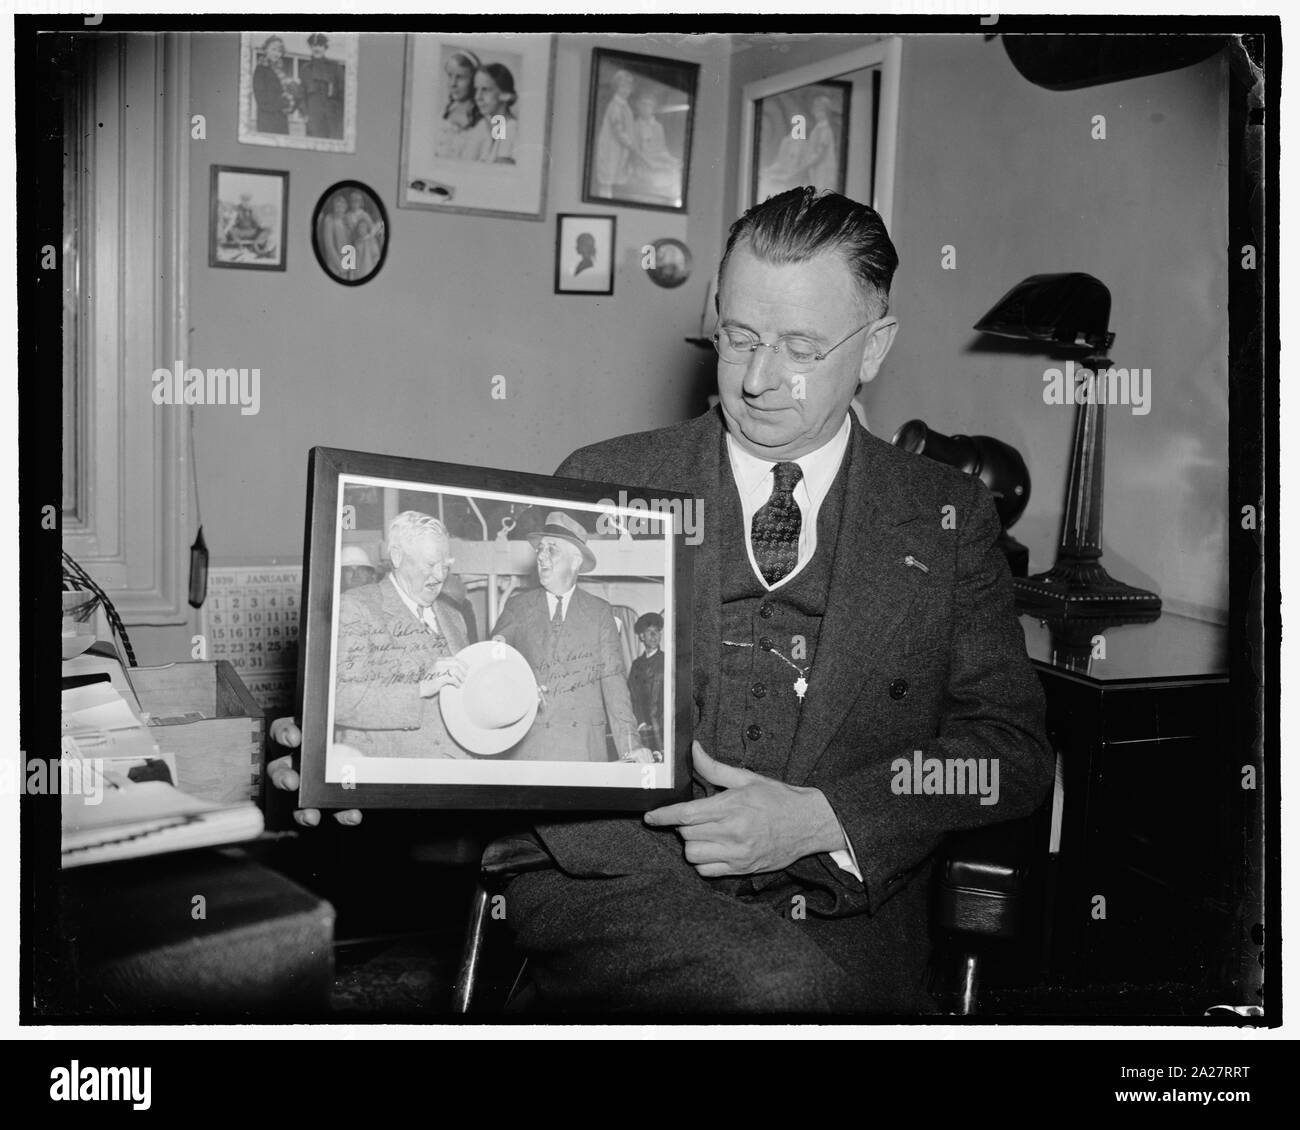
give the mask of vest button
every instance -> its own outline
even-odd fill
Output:
[[[890,683],[888,690],[891,698],[898,700],[902,699],[906,695],[908,688],[908,684],[905,679],[897,678]]]
[[[755,698],[762,698],[766,695],[767,691],[766,685],[762,681],[758,681],[752,684],[751,691]]]
[[[756,724],[750,724],[746,730],[746,737],[751,741],[757,741],[761,739],[763,735],[763,731],[762,727]]]
[[[763,650],[770,651],[774,648],[774,642],[770,636],[762,636],[758,642],[758,647]]]
[[[767,602],[763,602],[759,607],[759,615],[764,619],[770,619],[775,614],[775,610],[771,604]]]

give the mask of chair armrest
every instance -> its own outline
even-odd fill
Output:
[[[936,882],[936,925],[949,931],[995,938],[1011,938],[1019,933],[1027,885],[1027,878],[1034,856],[1034,834],[1039,822],[1036,816],[985,827],[951,836],[946,846]]]
[[[486,881],[499,882],[516,874],[552,868],[556,864],[551,856],[531,832],[522,832],[501,836],[491,842],[484,848],[481,864],[481,877]]]

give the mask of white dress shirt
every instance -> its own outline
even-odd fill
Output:
[[[432,631],[438,634],[443,634],[437,619],[433,605],[421,606],[406,593],[397,581],[395,573],[390,573],[389,578],[403,603],[413,615]]]
[[[728,431],[726,442],[733,475],[738,487],[746,533],[747,552],[753,571],[765,588],[774,591],[799,574],[814,554],[817,543],[817,520],[820,508],[842,463],[851,433],[851,420],[846,412],[843,424],[833,438],[816,450],[795,460],[803,474],[792,493],[802,515],[796,567],[773,586],[767,583],[757,565],[750,536],[754,514],[769,500],[774,487],[773,469],[776,461],[763,459],[743,450]]]
[[[726,441],[732,472],[738,488],[742,508],[748,558],[755,575],[767,590],[777,590],[798,574],[815,553],[817,543],[816,528],[820,507],[828,493],[843,460],[851,434],[851,419],[847,412],[842,426],[831,440],[812,452],[792,461],[798,464],[803,473],[792,493],[802,516],[795,569],[774,585],[767,582],[759,569],[754,556],[751,536],[753,515],[770,499],[775,484],[773,471],[776,461],[763,459],[743,450],[728,431]],[[852,844],[844,834],[847,849],[830,852],[831,858],[839,867],[863,882]]]
[[[562,596],[557,596],[546,589],[548,612],[548,618],[554,619],[557,602],[561,605],[561,622],[567,618],[567,608],[573,594],[576,589],[576,585]]]

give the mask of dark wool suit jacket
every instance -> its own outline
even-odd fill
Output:
[[[870,434],[854,420],[850,443],[852,460],[821,636],[784,781],[819,788],[830,801],[857,856],[863,883],[822,854],[798,860],[783,872],[744,879],[744,893],[784,900],[792,890],[804,895],[808,914],[828,920],[827,938],[834,950],[861,952],[874,925],[881,945],[912,972],[925,953],[925,863],[948,832],[1028,815],[1043,801],[1052,779],[1054,759],[1044,733],[1044,705],[1039,682],[1026,656],[1004,557],[994,543],[1000,528],[989,492],[978,479],[901,450]],[[720,486],[735,489],[725,472],[721,414],[715,409],[686,423],[598,443],[575,452],[558,469],[559,476],[688,492],[702,500],[703,537],[695,558],[693,695],[696,739],[715,753],[720,663],[720,537],[715,524]],[[628,874],[667,865],[668,855],[681,856],[680,840],[627,818],[551,822],[537,829],[562,869],[575,876]],[[894,760],[919,750],[925,758],[998,758],[1000,794],[997,804],[981,805],[976,795],[897,795],[891,788]],[[697,796],[713,790],[696,781]]]
[[[515,760],[609,761],[605,737],[607,724],[621,753],[637,746],[635,725],[612,608],[606,601],[577,587],[572,593],[563,623],[558,630],[551,626],[546,589],[539,588],[512,594],[492,632],[523,653],[543,690],[541,707],[529,732],[508,756]]]
[[[469,643],[465,620],[449,601],[440,595],[433,608],[443,636],[435,636],[403,603],[390,576],[376,583],[359,586],[341,594],[338,609],[339,630],[334,719],[336,741],[351,746],[368,755],[386,757],[466,757],[470,755],[451,739],[443,722],[437,696],[420,698],[418,685],[438,659],[452,657]]]

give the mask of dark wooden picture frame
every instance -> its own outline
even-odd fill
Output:
[[[326,275],[343,286],[363,286],[378,275],[386,262],[390,241],[388,213],[377,193],[362,181],[344,180],[331,185],[321,196],[313,210],[310,223],[311,242],[317,261]],[[349,208],[356,193],[363,196],[362,218],[355,218],[355,209],[336,217],[329,214],[335,201],[341,197]],[[339,259],[339,251],[351,247],[351,267]],[[335,233],[330,230],[336,223],[341,226],[344,244],[339,247]]]
[[[300,805],[319,809],[383,808],[641,812],[690,797],[693,531],[699,501],[677,493],[320,447],[309,458],[298,699],[302,731]],[[629,629],[646,632],[645,608],[662,616],[662,694],[655,719],[617,736],[606,721],[597,736],[564,726],[597,695],[606,719],[628,716],[613,671],[628,673]],[[557,510],[585,530],[567,539],[582,551],[583,575],[602,580],[606,595],[620,597],[620,608],[578,585],[569,601],[573,636],[547,638],[545,593],[519,583],[535,569],[537,539],[566,527]],[[501,664],[525,664],[524,685],[493,699],[465,682],[463,695],[434,702],[424,691],[430,654],[457,654],[469,665],[468,651]],[[417,529],[415,545],[424,549],[425,517],[441,516],[454,560],[433,603],[436,630],[417,614],[405,580],[422,566],[400,529]],[[458,729],[452,706],[464,712],[472,696],[512,712],[466,737],[463,712]],[[382,548],[398,515],[398,553],[390,558],[392,576],[376,576]],[[342,560],[370,562],[372,573],[361,577],[343,573]],[[480,623],[471,586],[481,577],[487,614]],[[505,736],[493,749],[474,743]],[[501,598],[500,581],[516,586]],[[463,645],[477,635],[478,651]],[[439,576],[435,566],[420,576]]]
[[[287,266],[287,220],[289,196],[289,171],[213,164],[210,168],[209,267],[246,270],[285,271]],[[279,180],[279,199],[275,203],[276,215],[267,214],[271,204],[267,187],[257,182]],[[267,248],[274,248],[276,254],[268,259]],[[222,201],[223,190],[231,198]]]
[[[568,295],[609,296],[614,293],[614,278],[617,261],[617,217],[613,214],[602,215],[590,214],[558,213],[556,219],[554,293]]]
[[[696,63],[594,47],[590,74],[586,139],[582,174],[583,202],[682,213],[687,213],[692,139],[700,68]],[[629,132],[635,140],[627,145]]]

